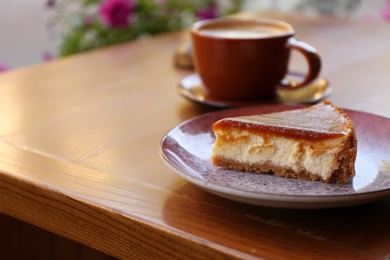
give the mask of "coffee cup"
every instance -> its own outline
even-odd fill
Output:
[[[295,31],[292,25],[283,21],[271,19],[247,19],[218,18],[196,22],[191,28],[192,50],[195,67],[209,95],[223,99],[236,100],[261,100],[275,98],[277,88],[289,89],[293,90],[303,88],[318,77],[321,67],[321,59],[315,48],[304,42],[299,41],[294,38]],[[308,64],[308,71],[300,82],[293,84],[287,78],[291,48],[303,54]]]

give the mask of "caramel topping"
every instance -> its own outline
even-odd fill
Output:
[[[329,101],[323,101],[322,103],[306,108],[268,114],[262,115],[247,116],[231,118],[227,118],[220,120],[213,125],[213,129],[226,129],[230,128],[239,129],[265,134],[282,136],[296,139],[311,140],[309,141],[323,140],[345,136],[352,127],[351,121],[342,109],[334,106]]]

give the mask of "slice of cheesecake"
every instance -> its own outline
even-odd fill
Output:
[[[221,119],[213,124],[213,130],[217,138],[212,149],[212,161],[214,165],[234,170],[261,173],[272,173],[280,177],[310,180],[319,180],[324,182],[344,184],[348,182],[349,178],[355,175],[354,165],[357,151],[357,141],[353,125],[350,119],[342,109],[325,100],[319,104],[305,108],[261,115],[256,115]]]

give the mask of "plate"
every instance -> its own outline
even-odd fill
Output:
[[[228,170],[213,166],[210,160],[212,146],[215,140],[211,126],[214,122],[225,117],[260,114],[288,110],[304,106],[270,105],[245,107],[219,111],[202,115],[181,123],[168,132],[162,139],[160,146],[160,154],[164,162],[180,176],[201,188],[216,195],[232,200],[255,205],[282,208],[328,208],[350,206],[371,202],[390,196],[390,130],[390,119],[358,111],[345,110],[354,123],[358,141],[358,150],[356,164],[356,176],[349,183],[344,185],[323,183],[322,182],[280,178],[270,174],[258,174]]]
[[[331,94],[333,90],[326,78],[320,77],[306,87],[296,90],[288,90],[278,89],[276,97],[272,100],[262,101],[239,101],[225,100],[211,96],[207,92],[198,74],[192,74],[182,79],[178,87],[179,94],[193,102],[215,107],[224,108],[234,107],[251,106],[261,104],[310,104],[318,102],[327,97]],[[288,75],[289,80],[295,82],[303,80],[303,74],[291,72]]]

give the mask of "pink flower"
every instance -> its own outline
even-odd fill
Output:
[[[85,17],[84,20],[84,21],[86,25],[90,25],[94,23],[95,21],[95,17],[90,15],[89,15]]]
[[[382,18],[386,20],[390,21],[390,0],[387,0],[385,6],[381,11],[381,13],[380,13]]]
[[[135,7],[135,3],[131,0],[106,0],[101,3],[99,11],[101,17],[104,22],[110,26],[124,28],[122,27],[127,27],[130,23],[130,19]]]
[[[200,10],[197,13],[198,18],[200,18],[202,20],[216,18],[218,14],[217,13],[217,7],[214,5],[209,5],[207,8]]]
[[[390,21],[390,5],[386,6],[382,11],[382,15],[383,19]]]

